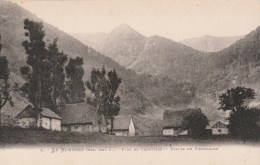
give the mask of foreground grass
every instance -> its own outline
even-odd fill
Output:
[[[214,145],[223,144],[235,144],[244,145],[244,141],[237,139],[233,139],[227,136],[215,137],[215,136],[205,139],[194,139],[190,137],[171,137],[155,136],[143,137],[139,136],[133,137],[119,137],[111,135],[99,133],[92,133],[84,134],[64,132],[53,131],[32,129],[21,129],[17,128],[13,129],[3,128],[0,131],[0,144],[2,147],[11,146],[28,145],[32,146],[45,145],[59,145],[70,144],[74,145],[76,144],[90,146],[139,146],[143,145],[154,146],[165,146],[186,145],[201,144],[199,145],[208,144],[216,144]],[[254,140],[246,141],[246,144],[251,145],[256,145],[260,146],[260,139],[256,139]]]

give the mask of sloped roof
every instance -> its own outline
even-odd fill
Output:
[[[129,128],[130,123],[131,119],[132,118],[136,133],[136,135],[141,136],[157,135],[161,135],[162,133],[162,128],[163,122],[162,120],[152,119],[140,116],[134,115],[127,115],[123,116],[123,115],[121,116],[116,116],[113,123],[113,130],[128,130]],[[110,125],[109,128],[110,130]]]
[[[227,128],[227,124],[225,124],[225,123],[221,121],[217,121],[211,128]]]
[[[146,118],[147,117],[136,116],[132,116],[136,131],[136,135],[141,136],[161,135],[162,133],[163,126],[163,122],[162,120]]]
[[[63,119],[61,117],[51,110],[47,108],[42,108],[42,110],[41,115],[47,117],[48,117],[59,119]]]
[[[128,130],[129,128],[130,122],[132,117],[131,115],[127,115],[125,116],[116,116],[113,123],[113,130]]]
[[[19,113],[19,114],[15,117],[20,119],[23,118],[35,118],[37,113],[36,112],[35,107],[34,109],[32,105],[27,105],[24,109],[24,110]],[[54,112],[47,108],[42,108],[41,115],[47,117],[59,119],[63,119],[61,117]]]
[[[31,105],[27,105],[24,109],[25,110],[23,110],[19,113],[17,113],[19,114],[15,117],[19,119],[24,118],[35,118],[36,116],[36,112],[32,107]]]
[[[209,121],[209,125],[206,126],[206,129],[211,129],[216,123],[220,121],[221,122],[225,124],[226,125],[228,125],[228,121],[222,120],[212,120],[214,121]]]
[[[166,128],[168,127],[173,128],[185,127],[187,123],[187,121],[185,121],[185,118],[189,116],[192,112],[199,111],[201,110],[199,109],[186,109],[184,110],[177,110],[179,111],[173,110],[166,110],[164,111],[163,120],[163,127]]]
[[[62,124],[79,124],[88,123],[92,123],[93,120],[95,115],[96,109],[92,106],[91,106],[86,103],[79,103],[75,104],[69,104],[65,105],[65,107],[61,109],[60,115],[63,119],[61,123]]]

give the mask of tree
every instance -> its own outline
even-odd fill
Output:
[[[10,87],[10,86],[8,82],[10,71],[9,73],[8,65],[8,61],[5,56],[0,56],[0,114],[3,107],[4,107],[7,102],[9,102],[12,107],[14,103],[13,104],[12,97],[11,98],[10,93],[13,89],[8,88]],[[1,38],[1,34],[0,36],[0,54],[2,49]]]
[[[29,37],[29,41],[27,40],[22,43],[28,55],[27,62],[28,66],[24,66],[20,68],[21,74],[26,76],[27,81],[21,88],[25,95],[28,96],[30,102],[32,102],[34,106],[40,108],[41,106],[45,106],[55,111],[59,108],[60,101],[64,100],[65,94],[65,79],[64,66],[67,61],[67,57],[64,53],[59,51],[57,44],[57,38],[45,48],[45,44],[43,40],[45,34],[43,28],[42,22],[36,22],[25,19],[24,24],[25,24],[24,28],[28,31],[25,34],[25,36]]]
[[[8,103],[12,106],[14,106],[14,104],[11,97],[10,93],[18,88],[18,86],[15,82],[14,87],[10,88],[10,85],[8,81],[10,72],[9,71],[8,65],[8,61],[5,56],[0,56],[0,128],[1,126],[1,111],[4,106]],[[0,54],[1,52],[2,47],[1,40],[1,35],[0,37]]]
[[[28,54],[27,60],[26,62],[29,66],[25,66],[20,69],[22,71],[28,71],[27,73],[25,72],[22,73],[28,76],[29,84],[28,94],[30,102],[32,102],[34,106],[38,108],[39,110],[42,105],[42,101],[41,97],[42,91],[42,83],[44,67],[46,60],[46,52],[45,43],[43,40],[45,36],[45,33],[43,29],[43,25],[42,22],[38,22],[32,21],[28,19],[24,19],[24,29],[26,30],[25,35],[30,40],[24,40],[22,44],[26,51],[26,54]],[[32,70],[29,72],[30,68]]]
[[[227,92],[220,95],[219,97],[219,101],[220,107],[217,109],[221,109],[224,111],[230,110],[234,112],[238,111],[239,110],[245,106],[244,104],[246,100],[254,99],[255,97],[255,91],[252,89],[250,88],[239,87],[235,88],[228,89]]]
[[[248,108],[245,104],[245,102],[255,98],[255,91],[250,88],[239,87],[235,88],[228,89],[227,92],[219,96],[220,103],[220,109],[224,111],[231,110],[229,118],[228,116],[229,124],[228,123],[229,134],[232,136],[241,138],[245,139],[254,137],[255,135],[256,129],[256,125],[255,125],[259,115],[259,111],[255,109]]]
[[[111,126],[111,133],[112,135],[114,117],[117,116],[120,110],[120,97],[115,95],[118,89],[121,82],[121,78],[119,78],[115,70],[109,71],[107,74],[104,66],[102,70],[93,68],[93,69],[91,73],[91,80],[86,82],[86,85],[93,95],[93,97],[87,99],[87,102],[92,105],[96,107],[97,113],[97,122],[100,128],[101,118],[103,115],[105,118],[110,120]]]
[[[60,103],[64,101],[66,96],[65,93],[65,75],[64,68],[66,63],[68,59],[67,54],[66,56],[63,52],[59,52],[59,50],[57,44],[57,39],[58,38],[54,39],[53,43],[49,44],[47,52],[47,58],[49,62],[50,66],[49,71],[49,75],[45,76],[48,77],[49,77],[50,81],[46,83],[46,86],[48,86],[50,97],[46,98],[47,99],[49,98],[50,105],[51,109],[56,110],[59,108],[60,104]]]
[[[252,108],[244,108],[243,106],[243,109],[239,111],[235,112],[232,112],[228,118],[230,124],[228,126],[229,131],[231,136],[240,138],[245,140],[246,139],[251,139],[257,137],[258,128],[256,124],[256,123],[258,120],[258,116],[260,115],[260,111],[258,109]]]
[[[209,123],[208,119],[205,114],[201,112],[201,110],[197,111],[195,111],[188,115],[185,120],[187,121],[187,126],[188,128],[191,132],[192,136],[196,138],[205,136],[206,132],[206,127]]]
[[[83,59],[79,57],[75,57],[77,58],[70,58],[68,63],[65,67],[65,69],[67,77],[66,86],[67,84],[67,95],[68,97],[67,102],[70,103],[75,103],[84,102],[85,98],[85,88],[83,80],[82,81],[84,74],[84,70],[82,66],[83,64]]]
[[[38,22],[32,21],[28,19],[25,19],[24,22],[25,36],[28,37],[28,40],[25,40],[22,44],[26,51],[26,55],[27,53],[28,55],[26,63],[30,66],[25,66],[20,69],[23,74],[27,75],[28,79],[27,83],[23,86],[24,92],[26,91],[30,102],[36,107],[37,113],[37,125],[39,126],[40,113],[43,101],[42,100],[42,91],[46,91],[44,90],[46,89],[43,90],[43,81],[50,81],[43,76],[46,76],[49,67],[48,62],[46,54],[45,42],[43,40],[45,36],[45,33],[43,29],[43,25],[42,22]]]

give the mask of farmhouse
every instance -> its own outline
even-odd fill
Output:
[[[27,128],[36,127],[38,126],[43,128],[46,129],[60,131],[61,129],[61,117],[49,109],[47,108],[42,108],[40,114],[40,119],[38,123],[37,122],[37,116],[36,109],[34,108],[30,105],[28,105],[24,110],[19,113],[16,117],[18,120],[18,126],[22,128]]]
[[[227,135],[228,134],[228,130],[227,126],[224,122],[218,121],[216,122],[215,123],[215,124],[211,126],[212,134],[213,135]]]
[[[82,133],[93,132],[97,132],[99,131],[99,127],[97,123],[95,122],[96,110],[94,107],[89,105],[85,103],[78,103],[76,104],[68,104],[63,108],[62,109],[60,114],[63,119],[61,124],[62,130],[62,131],[75,132]],[[101,132],[106,133],[107,131],[107,123],[104,117],[102,117],[101,124],[100,126]]]
[[[180,111],[172,110],[166,110],[164,111],[163,120],[163,135],[166,136],[174,136],[187,135],[189,134],[189,130],[187,128],[187,121],[184,119],[188,116],[193,112],[196,111],[200,111],[200,109],[187,109],[185,110],[178,110]]]
[[[136,129],[134,124],[132,115],[128,115],[126,116],[116,116],[114,120],[113,121],[113,133],[117,136],[135,136],[136,132]],[[109,129],[111,129],[110,127]]]

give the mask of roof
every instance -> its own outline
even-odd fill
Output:
[[[163,127],[166,128],[173,128],[186,127],[187,121],[185,121],[185,118],[189,116],[192,113],[198,111],[200,111],[200,109],[186,109],[184,110],[177,110],[179,111],[173,110],[166,110],[164,111],[163,120]]]
[[[24,109],[24,110],[19,113],[19,114],[15,117],[20,119],[23,118],[35,118],[37,113],[36,112],[35,107],[34,109],[32,105],[27,105]],[[61,117],[54,112],[48,108],[42,108],[41,115],[47,117],[59,119],[63,119]]]
[[[212,126],[210,127],[213,128],[227,128],[227,124],[225,124],[225,123],[221,121],[216,121],[218,122],[214,122],[216,123]]]
[[[222,120],[212,120],[214,121],[209,121],[209,125],[206,126],[206,129],[211,129],[216,123],[220,121],[221,122],[226,125],[228,125],[228,121]]]
[[[141,136],[157,135],[161,135],[162,133],[162,127],[163,121],[161,120],[156,119],[152,119],[140,116],[134,115],[124,115],[120,116],[116,116],[114,120],[113,130],[128,130],[129,128],[130,122],[132,118],[136,133],[136,135]],[[110,126],[109,124],[109,128],[110,130]]]
[[[15,117],[19,119],[24,118],[35,118],[36,116],[36,112],[32,107],[31,105],[27,105],[24,109],[25,110],[23,110],[19,113],[17,113],[19,114]]]
[[[65,107],[61,109],[60,115],[63,119],[61,123],[62,124],[79,124],[88,123],[92,123],[93,119],[95,115],[96,109],[92,106],[91,106],[86,103],[79,103],[75,104],[69,104],[65,105]]]
[[[130,122],[132,118],[132,116],[130,115],[126,115],[128,116],[116,116],[113,123],[113,130],[128,130],[129,128]]]
[[[51,110],[47,108],[42,108],[41,115],[47,117],[48,117],[59,119],[63,119],[61,117]]]
[[[136,135],[141,136],[161,135],[162,135],[163,123],[163,121],[158,119],[151,119],[146,117],[138,116],[132,116],[133,121],[136,131]]]

